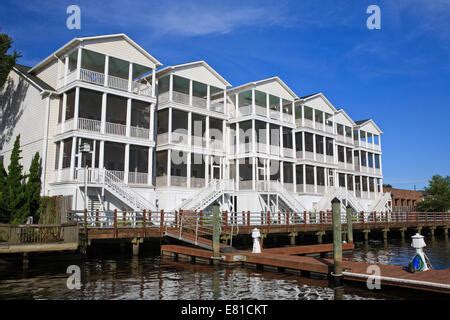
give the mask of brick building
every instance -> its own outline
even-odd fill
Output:
[[[422,201],[424,196],[422,191],[408,190],[404,189],[400,189],[389,187],[384,187],[385,192],[390,192],[392,199],[392,212],[406,212],[415,211],[418,203]]]

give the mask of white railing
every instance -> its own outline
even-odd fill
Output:
[[[202,108],[206,108],[207,106],[207,100],[205,98],[195,97],[197,96],[192,96],[192,105],[196,107]]]
[[[106,122],[105,130],[107,134],[117,135],[121,136],[125,136],[126,134],[126,125],[118,124],[114,123]]]
[[[267,108],[262,106],[256,105],[255,107],[256,111],[256,115],[259,115],[265,117],[267,116]]]
[[[314,128],[314,124],[312,120],[308,119],[305,118],[304,121],[304,125],[305,127]]]
[[[243,116],[250,115],[252,112],[252,106],[250,105],[245,106],[239,107],[238,112],[239,112],[238,116]]]
[[[190,144],[189,143],[189,135],[187,134],[175,131],[176,132],[172,132],[171,142],[174,143],[186,145]]]
[[[167,144],[169,139],[169,133],[167,132],[163,133],[161,133],[157,135],[157,143],[160,144]]]
[[[130,129],[130,136],[133,137],[145,139],[150,139],[150,130],[146,128],[137,127],[131,126]]]
[[[59,181],[70,181],[71,177],[70,178],[71,172],[70,168],[64,168],[66,169],[61,169],[60,173],[60,177]]]
[[[189,105],[189,95],[187,94],[175,91],[172,91],[172,98],[174,102],[186,105]]]
[[[283,113],[283,121],[289,123],[293,123],[293,119],[294,119],[292,115],[287,113]]]
[[[270,110],[270,118],[272,119],[279,120],[280,118],[280,111],[276,110]]]
[[[78,121],[78,129],[81,130],[93,132],[100,132],[101,130],[101,121],[90,119],[83,118],[79,118]]]
[[[129,81],[130,80],[114,76],[108,75],[108,87],[121,90],[124,91],[128,91],[128,87]]]
[[[134,172],[129,172],[128,175],[128,183],[131,184],[143,184],[147,185],[148,183],[148,173]]]
[[[160,103],[164,103],[169,101],[169,92],[165,92],[158,95],[158,102]]]
[[[105,74],[103,73],[81,68],[80,71],[80,80],[86,82],[100,85],[104,85],[105,83]]]
[[[73,71],[67,74],[66,79],[66,84],[69,84],[75,81],[77,76],[77,74],[76,70]]]
[[[64,123],[64,131],[69,131],[74,129],[74,119],[72,118],[73,119],[66,120]]]
[[[283,148],[283,156],[286,157],[292,158],[294,156],[293,153],[293,149],[287,148]]]
[[[294,211],[301,211],[306,210],[302,203],[295,198],[279,181],[257,181],[257,192],[273,192],[277,193],[280,198]]]

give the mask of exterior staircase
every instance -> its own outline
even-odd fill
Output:
[[[278,202],[278,211],[287,211],[288,208],[292,212],[302,212],[307,210],[300,201],[287,190],[284,187],[279,181],[259,181],[257,184],[257,190],[260,194],[260,198],[264,199],[264,196],[261,195],[261,193],[267,193],[277,195],[281,201]],[[272,200],[269,206],[274,204]]]
[[[344,188],[337,188],[331,188],[329,192],[323,196],[321,200],[316,205],[316,211],[324,211],[329,210],[331,206],[331,202],[334,198],[338,198],[341,202],[342,206],[342,211],[345,211],[345,207],[349,204],[355,212],[365,212],[364,207],[360,203],[358,199],[351,193],[353,192],[349,192]]]
[[[157,209],[155,205],[151,203],[125,183],[111,171],[104,169],[83,169],[79,169],[77,173],[77,178],[80,183],[86,182],[89,185],[94,184],[102,187],[126,205],[135,211],[139,212],[144,210],[149,210],[156,211]]]
[[[223,180],[215,179],[210,181],[206,187],[202,189],[198,192],[191,198],[186,200],[180,205],[180,209],[185,210],[192,210],[190,211],[200,210],[204,209],[210,205],[221,196],[225,193],[233,191],[233,180]]]
[[[391,202],[392,201],[390,193],[387,192],[382,194],[381,195],[374,203],[370,210],[370,212],[390,212],[392,211]]]

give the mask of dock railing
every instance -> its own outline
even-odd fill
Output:
[[[102,211],[97,210],[93,211],[73,211],[69,213],[69,221],[78,222],[82,228],[140,228],[145,227],[160,228],[162,233],[169,228],[176,228],[180,230],[190,230],[197,234],[210,234],[212,230],[212,214],[204,211],[185,211],[181,210],[175,211],[154,211],[148,210],[138,211]],[[246,211],[238,212],[231,212],[223,211],[222,216],[222,228],[250,226],[302,225],[332,225],[332,211],[308,212],[273,212],[269,211],[255,212]],[[450,212],[411,212],[407,213],[393,212],[353,212],[353,224],[358,225],[376,226],[389,225],[426,225],[430,226],[437,225],[450,225]],[[346,214],[341,212],[341,223],[346,224]]]
[[[9,245],[14,244],[37,244],[60,243],[78,243],[79,229],[78,223],[69,223],[58,225],[59,224],[40,225],[36,224],[24,225],[20,225],[0,224],[0,242],[3,242]]]

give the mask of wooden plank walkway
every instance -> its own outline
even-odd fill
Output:
[[[16,244],[0,243],[0,254],[25,253],[40,253],[46,252],[69,251],[74,251],[78,250],[78,246],[79,246],[78,242],[66,243],[63,242],[59,243],[54,243],[32,244]]]
[[[288,254],[282,254],[280,250],[269,249],[264,251],[260,254],[256,254],[246,251],[241,251],[234,253],[229,253],[221,254],[223,263],[234,263],[238,262],[255,265],[272,267],[324,274],[329,274],[333,269],[333,259],[293,255],[299,252],[318,253],[314,252],[314,248],[308,248],[300,249],[298,246],[291,249],[284,248]],[[381,285],[414,289],[419,290],[450,294],[450,269],[440,270],[432,270],[424,272],[412,273],[405,271],[401,266],[397,266],[377,264],[381,271],[380,280]],[[343,260],[344,280],[348,281],[365,282],[370,275],[367,272],[367,268],[372,264],[347,260]],[[208,250],[194,248],[190,247],[173,245],[163,245],[161,248],[162,255],[166,254],[176,254],[201,258],[206,259],[212,259],[212,252]],[[315,248],[324,251],[324,248]]]

